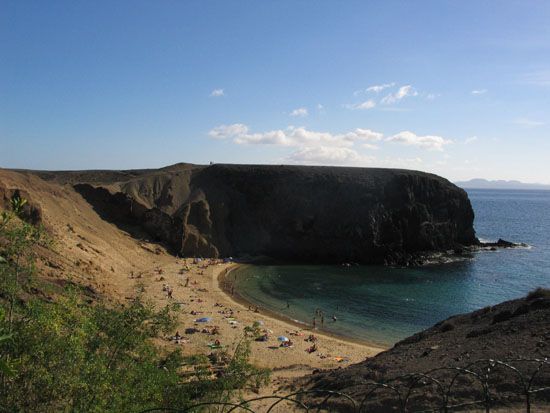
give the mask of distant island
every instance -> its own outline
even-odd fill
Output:
[[[524,183],[519,181],[513,180],[491,180],[481,179],[472,179],[468,181],[463,181],[455,182],[456,185],[462,188],[469,189],[507,189],[514,190],[518,189],[529,190],[550,190],[550,185],[535,183]]]

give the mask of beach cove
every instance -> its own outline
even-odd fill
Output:
[[[251,361],[259,366],[272,369],[272,387],[264,391],[275,390],[284,384],[285,380],[305,375],[317,369],[328,369],[360,362],[385,350],[382,346],[370,345],[365,342],[332,336],[282,318],[275,313],[259,308],[257,312],[249,308],[248,304],[237,296],[232,296],[222,288],[224,276],[237,268],[238,264],[224,264],[214,260],[204,260],[194,264],[192,259],[176,259],[167,255],[158,256],[153,267],[146,269],[140,273],[139,284],[143,286],[146,297],[159,307],[172,304],[178,304],[178,327],[173,336],[168,336],[160,344],[169,348],[178,347],[185,355],[202,354],[210,354],[213,350],[208,346],[218,340],[222,349],[232,353],[244,336],[244,329],[256,322],[261,322],[261,329],[268,332],[269,337],[267,341],[251,341]],[[306,340],[310,334],[315,334],[317,351],[309,354],[306,350],[314,344]],[[292,348],[280,347],[279,336],[285,336],[292,340]],[[181,336],[181,340],[173,340],[176,333]],[[207,322],[199,322],[200,319],[207,319]],[[217,334],[210,334],[216,328]]]
[[[464,313],[519,297],[540,286],[546,286],[550,277],[550,191],[468,190],[475,213],[475,226],[478,236],[484,241],[494,241],[500,237],[517,242],[526,242],[527,247],[509,249],[483,250],[445,264],[435,264],[409,268],[390,266],[297,265],[293,264],[245,265],[235,269],[234,275],[237,279],[233,292],[254,306],[264,307],[289,320],[299,320],[311,326],[317,308],[325,312],[325,323],[321,326],[317,315],[317,325],[321,331],[387,347],[452,315]],[[339,320],[333,323],[330,318],[334,313]]]

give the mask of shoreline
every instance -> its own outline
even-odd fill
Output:
[[[240,264],[234,263],[229,266],[218,271],[213,270],[213,277],[220,291],[230,300],[247,311],[251,307],[257,307],[261,315],[278,321],[293,327],[306,331],[319,336],[344,342],[354,345],[358,345],[381,351],[388,351],[391,348],[367,341],[312,328],[310,324],[296,320],[274,311],[258,305],[252,302],[235,292],[232,293],[229,289],[230,284],[227,278],[233,271],[246,264]]]

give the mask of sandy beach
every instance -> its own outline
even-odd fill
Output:
[[[256,311],[240,298],[230,296],[220,286],[224,275],[237,265],[204,261],[194,264],[191,259],[172,259],[166,258],[162,264],[142,275],[139,281],[144,287],[146,296],[160,306],[176,302],[180,307],[177,333],[183,338],[178,343],[167,336],[167,344],[171,346],[179,346],[184,354],[208,354],[213,350],[208,346],[218,340],[222,348],[231,352],[244,336],[244,328],[258,321],[261,331],[268,334],[268,341],[251,341],[251,359],[256,365],[269,368],[273,371],[272,376],[273,387],[283,386],[286,379],[304,375],[318,369],[334,368],[359,362],[386,349],[323,334],[304,326],[278,318],[276,314],[267,312],[261,308]],[[286,335],[292,342],[292,347],[281,347],[277,337]],[[305,351],[315,343],[306,340],[310,334],[315,334],[316,351],[309,353]],[[207,319],[200,323],[199,319]]]

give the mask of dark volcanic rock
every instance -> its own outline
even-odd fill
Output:
[[[528,245],[524,243],[516,243],[505,240],[504,240],[500,238],[495,242],[486,242],[480,243],[480,246],[484,248],[490,247],[495,249],[498,248],[513,248],[524,247],[528,247]]]
[[[158,170],[126,171],[99,171],[39,173],[44,178],[70,183],[106,218],[117,223],[141,228],[157,240],[165,242],[177,253],[186,256],[221,257],[269,257],[280,260],[312,262],[353,262],[409,265],[422,263],[431,252],[462,251],[464,246],[478,245],[473,228],[474,215],[466,192],[441,177],[416,171],[368,168],[309,167],[299,166],[212,165],[207,167],[179,164]]]
[[[425,373],[438,380],[445,390],[452,384],[450,394],[457,403],[483,399],[483,392],[479,381],[472,375],[465,373],[458,374],[458,380],[452,381],[458,371],[451,368],[467,368],[483,377],[490,371],[488,382],[495,405],[516,405],[525,401],[521,374],[526,383],[532,378],[531,389],[550,386],[550,290],[538,289],[525,298],[506,302],[466,314],[454,316],[395,344],[393,348],[365,361],[344,369],[329,370],[303,378],[299,385],[307,388],[339,390],[351,395],[357,400],[362,400],[364,395],[373,388],[372,382],[392,383],[405,393],[414,380],[405,376],[418,373]],[[427,410],[426,402],[436,405],[441,402],[441,389],[418,386],[418,398],[408,406]],[[365,405],[366,411],[381,412],[389,411],[398,403],[395,394],[384,393],[387,398],[384,402],[381,394],[371,397]],[[537,393],[536,401],[547,407],[550,400],[550,391]],[[505,365],[484,360],[489,359],[506,361],[509,366],[516,367],[516,371]],[[535,359],[543,362],[524,361]],[[334,411],[340,410],[336,405]]]

